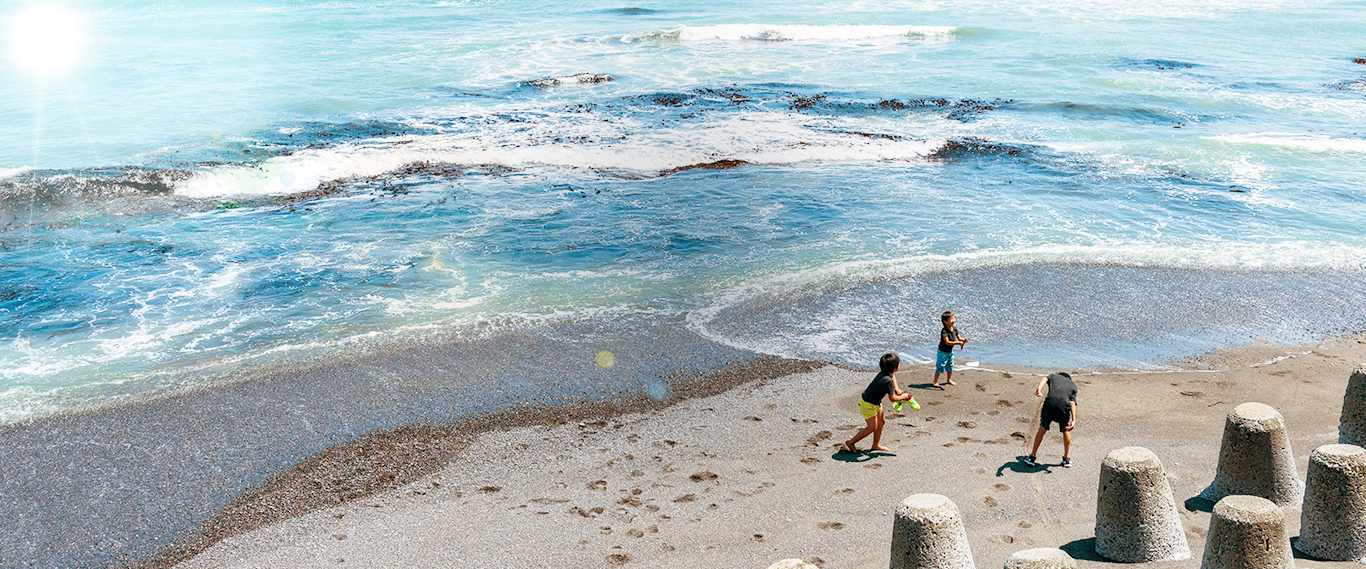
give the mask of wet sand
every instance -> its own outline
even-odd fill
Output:
[[[708,342],[668,321],[639,330],[617,322],[608,331],[593,323],[552,326],[482,338],[386,346],[378,352],[352,352],[317,361],[293,361],[287,369],[240,371],[237,383],[109,408],[0,426],[0,567],[74,568],[79,567],[168,566],[229,535],[395,488],[438,470],[478,434],[492,428],[538,424],[566,414],[649,410],[660,403],[640,394],[641,386],[666,378],[683,396],[707,396],[752,379],[754,365],[779,365],[775,376],[806,365],[764,358]],[[534,403],[566,407],[556,414],[517,409],[502,415],[484,414],[491,409],[510,409],[529,398]],[[594,364],[594,355],[606,345],[616,353],[614,366],[608,371]],[[592,407],[581,402],[603,400],[604,394],[629,393],[633,397]],[[671,359],[653,357],[658,345],[669,345]]]
[[[782,558],[802,557],[827,568],[881,567],[887,564],[893,508],[904,496],[925,491],[948,495],[963,512],[977,567],[999,567],[1015,550],[1059,546],[1088,566],[1110,565],[1091,552],[1099,462],[1110,449],[1133,445],[1151,448],[1165,464],[1195,559],[1151,565],[1198,568],[1211,505],[1194,497],[1213,479],[1225,414],[1238,404],[1254,400],[1277,407],[1285,418],[1302,479],[1310,450],[1335,441],[1343,393],[1352,368],[1366,361],[1366,337],[1348,337],[1302,347],[1249,345],[1178,364],[1176,371],[1157,373],[1074,372],[1080,391],[1072,468],[1060,468],[1061,438],[1050,433],[1039,453],[1043,468],[1029,468],[1018,462],[1032,441],[1040,401],[1032,394],[1041,374],[1058,370],[960,369],[956,385],[943,391],[927,388],[931,370],[916,366],[900,373],[902,385],[917,395],[923,409],[890,414],[885,441],[891,452],[841,454],[834,447],[862,425],[854,402],[872,373],[826,366],[796,374],[771,359],[732,375],[736,388],[639,410],[622,407],[580,409],[571,421],[543,420],[471,434],[468,445],[452,449],[448,465],[394,488],[229,537],[176,567],[664,567],[764,567]],[[1290,535],[1298,535],[1299,508],[1287,509]],[[1357,565],[1296,559],[1301,567]]]

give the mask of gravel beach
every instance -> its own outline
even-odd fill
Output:
[[[323,567],[762,567],[784,558],[802,558],[826,568],[886,567],[894,505],[910,493],[938,493],[950,497],[962,511],[977,567],[1000,567],[1013,552],[1036,547],[1060,547],[1086,566],[1113,565],[1093,553],[1097,477],[1104,454],[1124,446],[1147,446],[1161,459],[1175,495],[1194,559],[1147,564],[1164,567],[1198,567],[1212,505],[1196,497],[1214,477],[1225,414],[1238,404],[1258,400],[1283,413],[1301,478],[1314,447],[1335,442],[1343,392],[1352,369],[1366,359],[1366,338],[1349,336],[1299,348],[1257,343],[1176,364],[1172,370],[1140,373],[1072,370],[1080,389],[1072,468],[1061,468],[1061,438],[1050,433],[1040,450],[1040,469],[1022,465],[1035,429],[1040,401],[1032,393],[1040,375],[1054,370],[960,368],[956,385],[942,391],[928,387],[931,369],[914,365],[898,374],[903,387],[917,395],[920,411],[888,412],[887,452],[840,454],[835,447],[862,425],[855,401],[872,372],[806,364],[797,371],[766,361],[775,375],[760,374],[730,390],[641,411],[622,407],[587,410],[570,420],[547,420],[485,431],[454,452],[448,465],[403,486],[232,536],[180,564],[178,568]],[[1355,564],[1297,559],[1301,567],[1347,567]],[[1299,508],[1286,508],[1290,536],[1298,535]]]

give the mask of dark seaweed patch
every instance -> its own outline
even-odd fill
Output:
[[[714,162],[694,164],[678,167],[667,170],[661,172],[661,175],[669,175],[685,171],[697,169],[702,169],[721,170],[734,168],[750,163],[746,161],[735,159],[726,159]]]
[[[652,9],[636,7],[624,7],[618,8],[600,10],[599,13],[618,14],[616,15],[632,16],[656,14],[662,13],[664,11]]]
[[[994,143],[987,140],[973,137],[950,140],[925,157],[930,161],[950,162],[978,158],[1012,158],[1021,159],[1026,158],[1033,154],[1038,147],[1029,145]]]
[[[1167,70],[1190,69],[1198,66],[1198,64],[1174,60],[1162,59],[1126,59],[1121,62],[1129,66],[1144,67],[1162,70]]]
[[[1366,93],[1366,77],[1350,80],[1344,80],[1334,83],[1325,86],[1336,90],[1353,92],[1358,93]]]
[[[829,99],[826,95],[810,95],[788,94],[787,101],[791,110],[802,112],[832,112],[841,114],[909,111],[936,111],[944,113],[946,118],[966,122],[985,112],[998,109],[1014,102],[1006,99],[962,99],[954,100],[942,98],[908,99],[886,99],[873,103]]]
[[[1353,63],[1366,65],[1366,58],[1355,58],[1354,60],[1353,58]]]

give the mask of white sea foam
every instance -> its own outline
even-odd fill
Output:
[[[312,190],[325,182],[382,175],[413,163],[426,162],[459,165],[499,165],[511,167],[544,167],[634,171],[652,175],[682,167],[725,160],[738,160],[758,164],[837,163],[842,164],[921,159],[943,144],[943,140],[921,140],[899,131],[914,127],[909,123],[870,125],[894,131],[887,137],[871,137],[860,133],[871,126],[851,119],[811,116],[794,113],[753,112],[729,115],[699,127],[659,127],[623,119],[610,123],[553,115],[547,116],[528,129],[493,128],[468,135],[438,134],[405,136],[358,141],[322,149],[311,149],[271,158],[260,164],[223,166],[202,171],[177,185],[176,193],[190,197],[210,197],[289,194]]]
[[[1284,270],[1301,268],[1366,269],[1366,243],[1350,244],[1313,241],[1296,241],[1270,244],[1226,242],[1184,243],[1117,243],[1109,245],[1049,245],[1007,250],[984,250],[945,255],[926,253],[894,258],[836,262],[823,267],[806,268],[799,271],[759,276],[712,293],[709,304],[690,312],[687,317],[687,327],[704,338],[732,347],[787,357],[799,357],[820,350],[832,351],[827,338],[803,337],[800,342],[789,337],[767,339],[760,346],[755,338],[742,341],[710,329],[710,323],[723,313],[737,306],[760,299],[785,297],[793,292],[815,287],[841,286],[960,270],[1034,264],[1100,264],[1142,267],[1206,269],[1261,269]]]
[[[12,167],[0,167],[0,179],[11,177],[35,170],[32,167],[25,165],[24,166]]]
[[[948,26],[884,25],[781,25],[759,24],[723,24],[706,26],[679,26],[675,28],[650,30],[627,35],[620,38],[624,43],[653,42],[761,41],[778,42],[842,43],[875,40],[903,41],[908,40],[953,40],[956,27]]]
[[[1352,138],[1340,138],[1289,133],[1256,133],[1252,134],[1214,136],[1205,139],[1237,144],[1251,144],[1313,151],[1318,152],[1366,152],[1366,139]]]

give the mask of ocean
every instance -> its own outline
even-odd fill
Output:
[[[789,2],[247,1],[73,1],[0,4],[0,312],[0,423],[16,423],[227,385],[293,367],[345,360],[399,386],[435,383],[504,392],[516,378],[557,377],[519,390],[520,401],[604,397],[639,390],[665,398],[672,371],[711,371],[739,358],[765,354],[869,367],[887,350],[923,364],[932,357],[942,310],[953,310],[969,342],[958,364],[1159,370],[1207,352],[1255,341],[1301,344],[1366,328],[1366,70],[1360,1],[978,1]],[[390,357],[415,348],[444,354],[422,366]],[[485,411],[514,402],[491,395]]]

